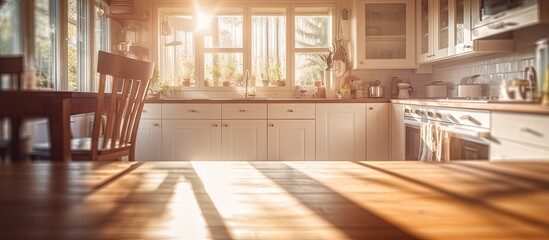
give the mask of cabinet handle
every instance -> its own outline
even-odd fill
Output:
[[[294,112],[293,109],[288,109],[287,112]]]
[[[227,124],[223,124],[224,127],[229,127],[229,125]]]
[[[212,124],[213,127],[218,127],[218,124],[214,124],[216,123]]]
[[[533,129],[526,127],[522,128],[519,130],[526,133],[529,133],[533,135],[538,137],[542,137],[543,135],[543,134]]]
[[[197,110],[191,109],[188,111],[192,113],[197,112]]]
[[[369,110],[373,110],[373,107],[369,107]]]
[[[240,108],[239,112],[243,113],[247,111],[245,109],[241,109]]]
[[[155,127],[159,127],[161,125],[158,123],[154,123],[153,126]]]
[[[270,123],[269,126],[270,127],[274,127],[274,124]]]
[[[142,110],[143,113],[147,113],[147,110],[145,109]]]
[[[464,45],[463,48],[468,49],[472,48],[472,46],[470,45]]]

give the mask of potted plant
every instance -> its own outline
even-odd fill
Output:
[[[161,94],[159,91],[154,91],[153,89],[158,85],[160,80],[160,76],[158,68],[157,69],[156,65],[153,71],[153,74],[150,80],[148,92],[148,98],[152,98],[155,99],[159,98]]]
[[[281,65],[282,64],[278,63],[274,65],[271,71],[276,81],[276,86],[285,86],[285,78],[281,70]]]
[[[212,78],[211,82],[209,82],[209,84],[213,84],[213,86],[219,86],[220,81],[221,77],[221,70],[217,62],[212,65],[208,66],[208,69],[210,74]]]
[[[223,82],[223,86],[230,86],[231,81],[235,81],[237,76],[237,69],[238,65],[237,61],[233,57],[229,57],[227,60],[225,65],[224,66],[224,75],[225,77]]]
[[[183,60],[183,64],[184,70],[183,68],[182,85],[185,86],[190,86],[191,84],[191,80],[194,79],[195,69],[195,64],[194,59],[188,56],[185,56]]]
[[[158,84],[158,93],[159,93],[163,96],[168,96],[169,94],[170,86],[168,82],[166,81],[160,81]]]
[[[271,75],[270,66],[268,62],[267,62],[262,71],[260,74],[261,79],[262,83],[263,86],[266,87],[270,86],[271,82]]]

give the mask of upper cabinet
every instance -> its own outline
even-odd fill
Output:
[[[354,31],[353,30],[354,58],[353,60],[355,69],[375,69],[416,68],[415,53],[415,36],[414,23],[415,13],[414,8],[415,4],[415,0],[354,0],[354,8],[356,12],[353,16],[352,22]]]
[[[497,52],[510,51],[514,50],[514,43],[512,39],[506,40],[473,40],[472,33],[472,22],[471,9],[472,5],[471,0],[421,0],[417,2],[417,49],[417,60],[418,64],[428,64],[442,61],[443,60],[457,60],[461,58]]]
[[[417,5],[418,50],[418,63],[426,62],[431,60],[448,56],[449,50],[449,41],[453,36],[453,31],[453,22],[450,15],[450,0],[420,0]]]

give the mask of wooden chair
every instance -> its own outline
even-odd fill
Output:
[[[98,57],[98,64],[97,71],[100,75],[99,82],[97,109],[94,115],[93,129],[91,138],[77,138],[71,140],[72,160],[91,160],[95,161],[108,160],[119,160],[126,155],[131,162],[135,159],[135,144],[138,127],[148,86],[154,67],[154,63],[144,62],[105,52],[100,51]],[[49,155],[49,144],[35,144],[31,153],[31,159],[42,158]],[[105,92],[107,77],[112,77],[111,94]]]
[[[0,91],[8,90],[11,91],[16,90],[20,90],[23,84],[23,80],[22,76],[24,71],[24,60],[22,56],[0,56]],[[4,118],[0,118],[0,160],[6,159],[10,143],[9,139],[7,135],[6,126],[7,122]]]

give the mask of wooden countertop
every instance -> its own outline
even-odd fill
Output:
[[[256,98],[252,99],[236,98],[221,98],[199,99],[173,98],[166,98],[164,99],[147,99],[146,102],[149,103],[389,103],[390,99],[369,98],[351,99],[337,99],[315,98],[302,98],[304,99],[296,98]]]
[[[332,162],[313,161],[308,162],[96,162],[0,164],[0,239],[255,239],[549,239],[549,162],[489,162],[459,161],[448,163],[431,163],[407,161],[365,162],[336,161]]]
[[[518,103],[500,102],[495,101],[493,102],[482,102],[454,101],[436,100],[414,99],[391,99],[390,101],[393,103],[428,106],[441,107],[461,108],[468,109],[484,110],[497,111],[512,112],[523,113],[544,114],[549,115],[549,106],[544,106],[538,103],[524,103],[516,102]]]

